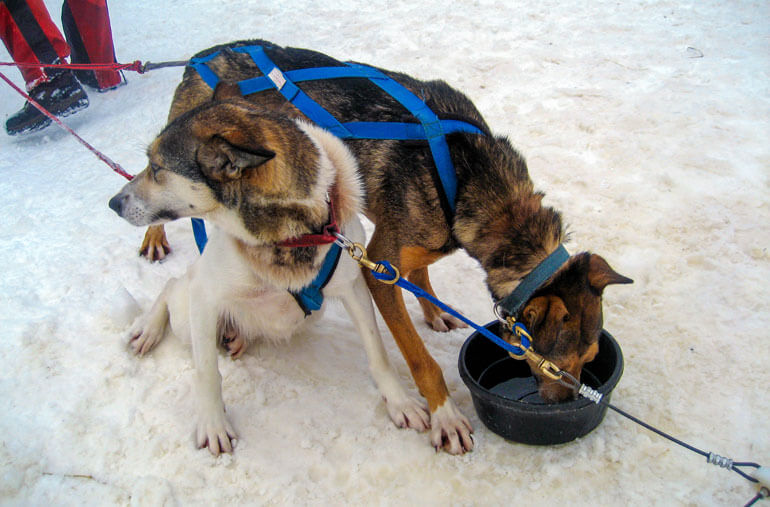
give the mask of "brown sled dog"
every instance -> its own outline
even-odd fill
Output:
[[[457,177],[456,213],[448,220],[432,170],[434,164],[428,144],[385,140],[350,140],[345,142],[358,161],[365,188],[365,215],[377,225],[367,248],[372,260],[388,259],[408,279],[432,294],[427,266],[458,248],[464,248],[486,270],[488,287],[495,302],[507,296],[532,269],[558,247],[565,235],[559,212],[541,205],[542,194],[534,190],[524,159],[504,137],[492,136],[483,118],[468,98],[442,81],[421,81],[400,73],[382,71],[421,98],[441,118],[461,118],[480,127],[487,135],[457,133],[446,136]],[[574,256],[536,292],[520,314],[534,337],[533,348],[578,379],[582,366],[596,355],[602,322],[601,295],[607,284],[632,282],[612,270],[605,260],[596,254],[582,253]],[[471,425],[456,407],[449,395],[441,370],[424,346],[407,312],[400,288],[376,282],[367,272],[367,284],[408,365],[419,390],[430,406],[431,444],[456,455],[472,449]],[[401,104],[364,78],[302,82],[301,89],[340,121],[414,121]],[[262,75],[249,56],[226,48],[258,44],[282,71],[343,64],[326,55],[303,49],[280,47],[266,41],[242,41],[205,50],[196,57],[221,52],[206,64],[224,81],[236,82]],[[169,120],[211,99],[213,92],[194,69],[188,67],[173,99]],[[246,96],[251,103],[295,117],[304,116],[274,89]],[[162,258],[169,250],[162,227],[149,228],[141,251],[151,259]],[[458,321],[421,299],[425,320],[436,331],[458,327]],[[550,401],[561,401],[574,395],[571,391],[533,371],[539,382],[540,395]]]

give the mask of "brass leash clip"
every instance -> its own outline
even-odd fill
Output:
[[[515,354],[512,352],[508,352],[509,356],[517,360],[522,360],[530,356],[529,355],[534,353],[529,346],[524,346],[522,342],[522,336],[524,336],[531,345],[531,337],[527,331],[520,326],[516,326],[516,319],[512,316],[506,316],[504,322],[509,332],[518,336],[518,342],[511,342],[512,345],[525,352],[522,354]]]
[[[543,372],[543,374],[553,380],[563,382],[563,377],[568,374],[562,370],[556,365],[539,354],[532,349],[532,338],[528,331],[522,326],[516,326],[516,320],[512,315],[505,318],[509,330],[518,337],[519,342],[512,344],[525,351],[523,355],[517,355],[511,352],[508,354],[513,358],[519,360],[528,359],[536,364],[537,369]],[[525,347],[522,343],[522,337],[526,338],[529,345]]]
[[[341,234],[337,233],[337,241],[340,246],[347,249],[350,257],[363,267],[379,274],[394,274],[391,280],[379,279],[379,281],[388,284],[395,284],[400,278],[400,271],[394,266],[390,266],[394,273],[392,273],[384,266],[380,263],[373,262],[368,258],[366,249],[362,244],[353,242]]]

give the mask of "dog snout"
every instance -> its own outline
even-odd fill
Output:
[[[576,392],[570,387],[565,386],[558,381],[551,378],[539,371],[530,364],[530,366],[538,387],[538,393],[543,400],[547,403],[557,403],[574,400],[577,396]],[[576,378],[580,378],[580,371],[575,372],[564,369],[564,371]]]
[[[566,401],[570,401],[576,398],[575,392],[571,389],[549,379],[549,380],[541,382],[539,386],[539,393],[542,399],[548,403],[557,403]]]
[[[110,208],[114,211],[120,216],[122,216],[124,205],[129,196],[121,192],[111,198],[108,204]]]

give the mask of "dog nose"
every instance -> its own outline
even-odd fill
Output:
[[[110,199],[109,204],[108,202],[109,207],[119,215],[121,215],[123,207],[123,203],[126,201],[127,196],[120,193]]]
[[[548,403],[558,403],[572,400],[576,398],[575,392],[571,389],[549,380],[550,381],[543,381],[539,387],[539,393],[542,399]]]

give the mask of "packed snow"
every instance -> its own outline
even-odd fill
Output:
[[[633,285],[609,287],[605,294],[605,326],[622,345],[626,370],[612,397],[617,406],[699,447],[732,457],[770,465],[769,327],[770,318],[770,3],[762,1],[634,2],[495,1],[443,2],[182,1],[112,0],[110,6],[117,55],[120,62],[181,60],[220,42],[257,37],[450,83],[470,96],[495,132],[507,135],[528,160],[531,178],[569,223],[571,253],[588,250],[602,254],[617,271],[636,280]],[[107,208],[107,201],[126,182],[55,125],[41,132],[12,138],[0,132],[0,362],[0,505],[240,505],[542,505],[737,505],[750,500],[757,487],[611,412],[594,432],[576,441],[548,448],[509,443],[482,426],[455,365],[468,330],[436,333],[423,324],[416,300],[408,298],[408,307],[428,347],[442,367],[455,400],[474,425],[476,448],[460,458],[433,451],[426,434],[394,428],[369,374],[363,348],[341,305],[332,302],[320,326],[284,345],[257,344],[239,361],[220,356],[225,404],[240,437],[233,455],[214,456],[193,446],[194,412],[190,347],[171,337],[145,358],[135,358],[125,346],[130,323],[151,303],[169,277],[179,276],[197,256],[188,219],[167,226],[173,253],[165,262],[152,264],[136,255],[144,230],[132,227]],[[130,172],[139,172],[145,165],[144,149],[163,126],[181,68],[127,74],[129,85],[105,94],[90,92],[91,106],[65,122]],[[492,306],[478,263],[461,252],[440,261],[430,272],[438,295],[480,324],[493,319]],[[416,394],[409,372],[379,315],[389,354],[405,384]],[[0,119],[13,114],[24,102],[9,86],[0,82]],[[3,66],[0,71],[23,86],[17,70]],[[57,21],[61,2],[45,0]]]

